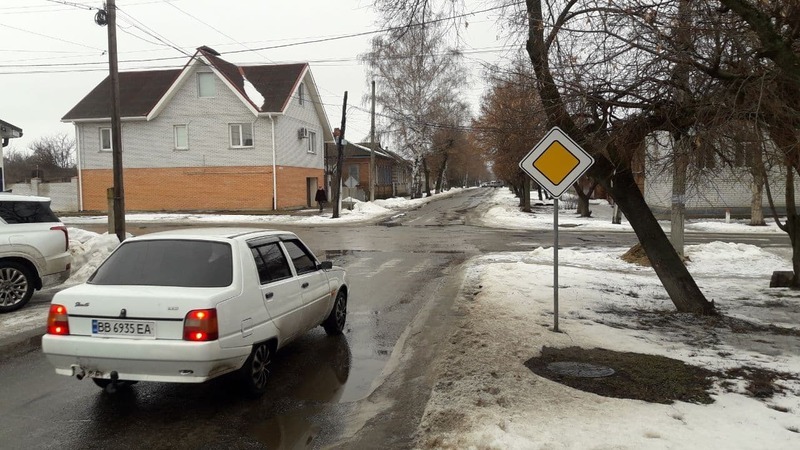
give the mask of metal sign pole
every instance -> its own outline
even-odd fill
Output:
[[[554,257],[554,331],[559,332],[558,318],[559,314],[558,303],[558,240],[558,212],[559,206],[558,199],[556,196],[554,199],[554,247],[553,251]]]
[[[558,198],[577,181],[594,164],[594,158],[558,127],[553,127],[533,148],[519,163],[519,167],[553,197],[554,203],[554,331],[559,333],[558,320]]]

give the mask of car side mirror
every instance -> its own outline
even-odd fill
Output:
[[[327,270],[332,269],[333,265],[334,264],[330,261],[323,261],[319,263],[319,268],[323,270]]]

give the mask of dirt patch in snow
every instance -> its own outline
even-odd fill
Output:
[[[577,347],[557,348],[543,347],[541,355],[527,360],[524,365],[537,375],[580,390],[608,397],[634,399],[655,403],[670,404],[676,401],[704,404],[713,403],[712,393],[715,385],[729,392],[736,392],[758,398],[770,398],[774,395],[785,391],[781,381],[798,379],[797,375],[747,366],[717,372],[690,365],[678,360],[661,356],[628,352],[619,352],[600,348],[588,349]],[[609,376],[597,377],[586,377],[566,375],[555,370],[549,364],[558,362],[569,362],[611,368],[615,373]],[[744,382],[744,393],[737,386],[738,381]]]
[[[621,256],[620,258],[625,261],[632,264],[636,264],[641,266],[650,267],[652,266],[641,244],[637,243]],[[681,258],[685,262],[691,260],[685,256]]]
[[[525,362],[526,366],[539,376],[585,391],[608,397],[635,399],[657,403],[669,404],[678,401],[706,404],[714,402],[709,393],[717,376],[715,372],[686,364],[681,361],[661,356],[627,352],[620,352],[598,348],[588,349],[577,347],[560,348],[544,347],[540,355]],[[609,376],[592,378],[563,375],[549,369],[548,365],[555,362],[577,362],[612,368],[616,372]]]

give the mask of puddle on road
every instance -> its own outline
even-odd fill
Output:
[[[251,435],[270,449],[281,449],[312,448],[313,439],[320,433],[320,427],[311,423],[307,418],[319,413],[320,407],[311,407],[279,415],[268,420],[251,429]]]

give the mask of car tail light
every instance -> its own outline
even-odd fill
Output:
[[[218,339],[218,328],[217,313],[216,309],[203,309],[199,310],[192,310],[185,316],[183,339],[190,341],[210,341]]]
[[[70,335],[67,310],[63,305],[53,304],[50,306],[47,323],[47,333],[57,335]]]
[[[69,234],[66,226],[55,226],[50,228],[50,230],[59,230],[63,232],[64,233],[65,241],[65,251],[69,250]]]

